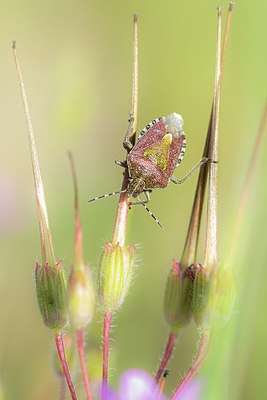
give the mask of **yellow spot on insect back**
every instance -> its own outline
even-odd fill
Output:
[[[168,161],[168,156],[169,148],[172,142],[172,136],[171,134],[167,134],[162,138],[161,142],[147,149],[143,152],[143,155],[153,163],[163,170],[166,170]]]

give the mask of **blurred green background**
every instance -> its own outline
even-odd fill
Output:
[[[53,335],[42,323],[36,301],[33,274],[35,261],[41,261],[39,235],[30,159],[23,110],[11,48],[12,40],[16,41],[30,107],[46,194],[52,237],[57,258],[63,258],[65,269],[69,272],[73,256],[73,188],[67,150],[72,150],[78,174],[80,202],[85,244],[85,256],[96,277],[99,258],[105,241],[111,239],[118,198],[114,197],[88,205],[87,200],[95,196],[120,189],[123,171],[114,164],[115,159],[124,160],[122,141],[127,128],[131,102],[132,46],[132,16],[135,11],[139,16],[139,131],[154,118],[176,112],[184,116],[187,148],[183,162],[175,172],[177,179],[182,178],[201,157],[213,95],[217,22],[216,1],[122,1],[49,1],[17,0],[1,3],[0,46],[1,55],[0,74],[1,145],[0,150],[0,224],[1,244],[0,293],[1,315],[0,344],[0,379],[4,399],[57,399],[59,388],[51,367]],[[169,331],[162,320],[162,301],[166,276],[173,258],[179,259],[184,245],[197,177],[193,177],[182,186],[169,185],[167,189],[153,192],[150,208],[166,228],[162,231],[142,207],[136,207],[130,213],[127,244],[138,246],[138,263],[133,284],[125,302],[113,321],[110,381],[116,388],[121,373],[128,368],[142,368],[155,373]],[[240,297],[230,324],[219,332],[212,356],[199,375],[205,384],[203,399],[240,399],[265,398],[267,337],[266,212],[267,208],[266,137],[263,142],[254,178],[236,260]],[[236,1],[233,12],[221,99],[219,185],[219,256],[223,257],[266,98],[266,19],[267,5],[265,0],[252,1]],[[193,322],[182,334],[170,365],[171,374],[166,385],[166,394],[170,394],[189,365],[196,348],[197,335]],[[97,312],[86,336],[91,354],[101,350],[102,314]],[[221,0],[225,24],[228,3]],[[97,354],[91,363],[100,367],[101,361]],[[202,239],[198,261],[202,261]],[[81,379],[78,373],[75,381],[79,383]]]

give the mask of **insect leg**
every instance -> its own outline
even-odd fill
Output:
[[[115,164],[116,164],[122,167],[127,168],[128,168],[127,161],[126,160],[124,161],[115,160]]]
[[[133,143],[131,142],[131,138],[135,135],[136,131],[135,130],[136,122],[134,117],[132,113],[131,112],[129,122],[129,126],[124,139],[123,144],[123,146],[129,153],[133,147]]]
[[[141,200],[134,202],[130,202],[130,206],[135,205],[141,204],[145,204],[149,203],[151,199],[150,198],[150,194],[151,190],[146,190],[145,192],[144,190],[145,197],[146,195],[146,200],[142,202]]]
[[[173,183],[178,184],[180,184],[184,182],[187,179],[200,167],[207,162],[212,162],[217,163],[217,161],[214,161],[206,157],[203,157],[194,167],[183,179],[179,180],[173,176],[172,175],[170,179]]]
[[[157,223],[163,230],[163,227],[156,217],[155,216],[148,208],[145,204],[146,203],[142,202],[139,198],[140,202],[140,204],[142,204],[147,211]]]
[[[92,202],[96,200],[111,196],[118,194],[120,194],[126,192],[126,188],[125,190],[114,192],[105,194],[92,199],[88,201],[88,203]]]

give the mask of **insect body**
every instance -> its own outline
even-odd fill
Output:
[[[150,197],[149,193],[156,188],[163,188],[167,186],[170,180],[175,183],[182,183],[191,173],[181,181],[178,181],[172,174],[183,158],[186,145],[185,135],[183,129],[184,122],[182,118],[179,114],[173,113],[165,117],[155,119],[143,129],[139,136],[136,144],[132,146],[127,135],[124,141],[124,146],[128,151],[125,162],[116,161],[117,164],[128,169],[129,181],[126,190],[106,194],[95,198],[89,201],[90,202],[113,195],[125,192],[126,191],[129,197],[136,198],[139,200],[129,205],[142,204],[159,225],[163,227],[157,219],[144,204],[150,201]],[[146,197],[146,201],[141,201],[139,197],[140,193],[144,193]]]
[[[186,145],[185,135],[183,129],[184,122],[182,118],[179,114],[173,113],[165,117],[156,119],[146,126],[139,136],[136,144],[129,152],[126,159],[129,176],[129,182],[126,190],[128,195],[134,198],[138,197],[143,191],[149,201],[149,191],[156,188],[163,188],[167,186],[170,180],[179,183],[172,175],[175,169],[179,164],[183,158]]]
[[[124,141],[125,147],[129,150],[125,162],[116,161],[117,164],[128,169],[129,177],[129,181],[126,190],[128,196],[135,198],[144,192],[148,202],[150,198],[149,194],[153,188],[163,188],[167,186],[170,180],[175,183],[182,183],[187,177],[180,182],[172,175],[176,167],[179,165],[183,158],[186,145],[185,135],[183,129],[184,122],[180,114],[173,113],[167,116],[159,118],[154,120],[145,127],[140,134],[136,143],[133,147],[129,141]],[[102,198],[121,193],[121,191],[106,194],[95,198],[89,201],[90,202]],[[144,204],[140,201],[130,204]]]

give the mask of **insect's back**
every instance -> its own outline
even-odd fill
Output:
[[[140,134],[136,144],[128,155],[127,160],[130,178],[142,177],[146,183],[146,189],[161,188],[168,185],[169,179],[172,175],[175,168],[181,161],[183,157],[186,143],[183,128],[183,118],[178,114],[174,113],[165,117],[154,120],[148,125],[144,129]]]

